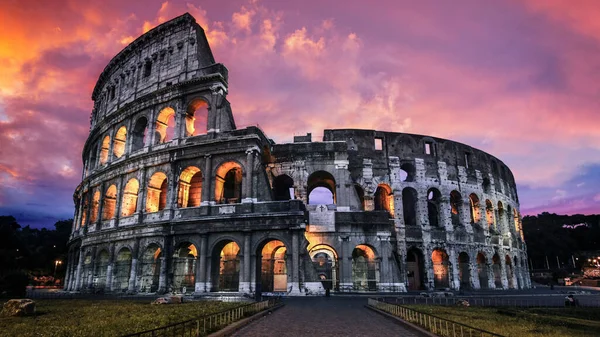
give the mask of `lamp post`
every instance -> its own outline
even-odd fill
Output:
[[[56,273],[57,269],[57,266],[63,263],[61,262],[63,261],[57,260],[55,262],[55,267],[53,275],[54,280],[55,278]]]

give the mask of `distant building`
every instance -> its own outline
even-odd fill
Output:
[[[530,282],[516,188],[512,172],[498,159],[472,147],[452,141],[421,135],[353,129],[325,130],[323,141],[313,141],[311,135],[296,137],[294,143],[276,144],[257,127],[237,128],[227,96],[228,72],[224,65],[215,62],[203,30],[188,13],[146,32],[114,57],[101,74],[92,95],[94,103],[90,134],[83,150],[84,176],[74,195],[76,206],[74,226],[70,241],[66,290],[127,292],[285,292],[291,295],[320,294],[327,288],[340,292],[398,291],[445,288],[529,288]]]

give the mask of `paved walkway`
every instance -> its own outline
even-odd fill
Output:
[[[376,336],[380,337],[391,336],[407,336],[414,337],[418,336],[402,326],[387,318],[366,308],[367,298],[333,297],[306,297],[304,298],[288,298],[284,300],[285,306],[275,311],[270,315],[256,321],[238,331],[234,336],[370,336]]]

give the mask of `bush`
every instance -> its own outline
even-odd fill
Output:
[[[26,293],[26,288],[28,284],[29,280],[28,275],[21,271],[9,271],[0,277],[0,296],[5,297],[25,297]]]

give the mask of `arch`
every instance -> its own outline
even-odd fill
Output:
[[[155,212],[163,210],[166,206],[167,195],[168,191],[168,182],[167,175],[164,173],[159,171],[154,173],[151,177],[148,183],[146,201],[146,212]]]
[[[275,200],[278,201],[291,200],[294,196],[294,182],[292,178],[285,174],[278,175],[273,181],[273,195]]]
[[[489,178],[485,177],[482,182],[482,188],[485,193],[490,193],[491,191],[491,182]]]
[[[486,220],[488,227],[489,230],[493,229],[495,230],[496,228],[494,220],[494,211],[492,202],[488,199],[486,199]]]
[[[480,202],[479,198],[475,193],[471,193],[469,196],[470,206],[470,210],[471,224],[479,223],[481,220],[481,215]]]
[[[505,216],[506,222],[508,227],[507,228],[508,231],[512,231],[512,227],[511,227],[513,220],[513,210],[510,204],[509,203],[506,207],[506,218]]]
[[[131,152],[136,151],[143,148],[147,143],[147,139],[148,119],[144,116],[140,116],[136,121],[132,132],[131,139]]]
[[[520,218],[518,212],[516,208],[514,208],[513,211],[513,220],[516,233],[519,234],[521,233],[521,229]]]
[[[213,248],[211,256],[211,291],[226,291],[235,292],[239,291],[240,262],[240,258],[239,254],[240,250],[240,246],[235,241],[229,240],[222,240],[216,244]]]
[[[424,284],[425,283],[424,262],[423,254],[421,250],[413,247],[407,251],[406,259],[407,271],[407,281],[409,290],[418,290],[425,289]]]
[[[491,162],[491,166],[492,172],[494,176],[498,177],[498,167],[496,161],[492,160]]]
[[[355,247],[352,253],[352,270],[353,290],[358,291],[377,291],[379,282],[379,262],[373,249],[369,246],[362,244]]]
[[[454,190],[450,193],[451,216],[452,223],[455,227],[460,225],[461,223],[461,213],[462,197],[461,195],[458,191]]]
[[[126,184],[123,191],[123,195],[121,207],[121,215],[125,217],[130,216],[136,212],[137,208],[137,204],[139,188],[139,181],[135,178],[131,178]]]
[[[188,242],[182,242],[176,247],[172,258],[173,278],[172,283],[175,290],[182,293],[193,292],[195,289],[195,272],[198,253],[195,245]]]
[[[272,239],[263,243],[262,247],[257,254],[258,259],[257,264],[257,272],[260,271],[260,275],[256,275],[257,284],[256,287],[262,291],[260,292],[283,292],[287,291],[287,249],[285,245],[281,240]],[[258,269],[260,265],[260,270]]]
[[[205,134],[208,130],[208,111],[209,107],[207,102],[202,99],[194,99],[188,106],[186,110],[185,124],[186,126],[186,137],[195,136],[201,134]]]
[[[502,282],[501,267],[501,263],[500,258],[497,253],[493,255],[492,262],[492,268],[494,276],[494,280],[495,288],[502,289],[503,287]]]
[[[127,130],[125,126],[121,126],[118,130],[114,138],[113,143],[113,153],[116,158],[121,158],[125,152],[126,146],[126,144]]]
[[[130,249],[125,247],[120,249],[117,255],[113,275],[112,290],[119,292],[124,292],[128,290],[129,280],[131,272],[132,254]]]
[[[330,246],[321,244],[313,247],[308,251],[314,268],[325,290],[330,289],[339,290],[339,268],[337,251]]]
[[[311,174],[308,178],[307,183],[307,190],[308,204],[336,204],[336,184],[335,179],[332,174],[326,171],[316,171]]]
[[[407,187],[402,190],[402,195],[404,222],[406,226],[417,226],[417,215],[416,208],[418,197],[417,191],[413,188]]]
[[[102,220],[106,220],[113,219],[115,216],[116,209],[117,187],[113,184],[108,187],[104,196],[103,205],[103,213]]]
[[[107,272],[109,261],[109,254],[107,250],[103,249],[97,254],[95,266],[93,283],[92,284],[94,289],[101,290],[105,289],[106,284]]]
[[[433,265],[434,283],[434,287],[437,289],[442,289],[449,288],[449,257],[445,250],[437,248],[432,253],[431,257]]]
[[[87,223],[87,217],[89,206],[89,192],[84,192],[82,196],[81,201],[83,203],[82,208],[80,221],[79,225],[77,229],[85,227]]]
[[[101,165],[105,165],[108,162],[110,146],[110,137],[111,136],[107,135],[103,138],[102,145],[100,151],[100,156],[99,160]]]
[[[468,253],[464,252],[460,252],[458,258],[459,275],[460,285],[460,289],[470,289],[471,287],[470,276],[471,278],[470,271],[470,259]]]
[[[97,167],[98,163],[98,142],[95,142],[92,146],[89,151],[91,152],[90,159],[90,161],[88,163],[88,173],[90,172]]]
[[[241,165],[238,163],[231,160],[220,165],[216,171],[215,190],[215,200],[220,204],[240,203],[242,196],[242,181],[243,173]]]
[[[379,184],[377,188],[375,193],[374,206],[375,210],[383,210],[389,213],[390,218],[394,218],[394,200],[392,190],[387,184]]]
[[[509,289],[515,289],[514,276],[514,270],[512,264],[511,259],[509,255],[505,255],[505,265],[506,275],[508,282]]]
[[[90,213],[90,223],[94,223],[98,220],[98,216],[100,201],[100,191],[96,190],[93,195],[91,212]]]
[[[439,209],[441,201],[441,194],[439,190],[435,188],[430,188],[427,193],[428,218],[430,226],[437,227],[441,225],[440,216],[440,211]]]
[[[163,256],[161,247],[155,243],[150,243],[143,252],[139,270],[140,270],[140,276],[139,292],[149,292],[153,293],[159,290],[160,276],[160,272],[163,262]]]
[[[414,165],[410,163],[405,163],[400,166],[400,180],[403,182],[414,182],[416,178],[416,169]]]
[[[479,252],[477,255],[476,259],[477,263],[477,270],[480,287],[480,289],[488,289],[489,285],[488,276],[488,271],[487,260],[485,255],[483,252]]]
[[[178,195],[177,204],[179,208],[196,207],[200,206],[203,182],[203,176],[201,170],[194,166],[190,166],[182,171],[179,178]]]
[[[175,117],[175,110],[170,107],[164,107],[159,113],[157,117],[155,129],[155,143],[164,143],[173,139],[175,126],[174,115]]]

